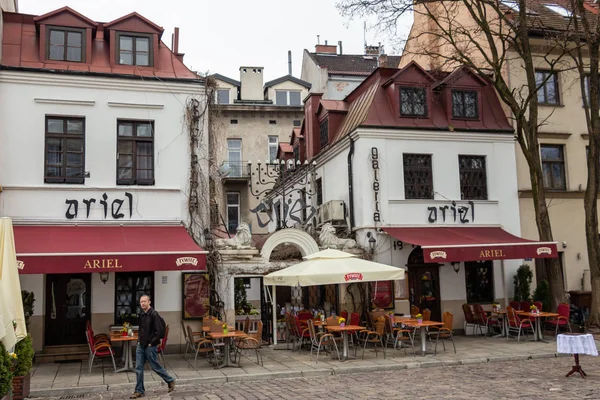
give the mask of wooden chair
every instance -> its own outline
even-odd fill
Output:
[[[374,346],[376,356],[377,358],[377,345],[379,344],[383,350],[384,360],[386,357],[385,348],[383,339],[385,334],[385,321],[375,321],[375,331],[365,331],[363,336],[360,340],[363,344],[362,358],[364,361],[364,355],[367,344],[372,343]]]
[[[198,355],[203,353],[210,361],[210,354],[214,355],[215,363],[218,364],[215,353],[214,342],[211,340],[204,337],[202,337],[193,340],[191,344],[193,349],[191,350],[195,352],[194,364],[193,365],[195,370]],[[187,327],[188,337],[194,337],[191,327],[188,325]]]
[[[406,329],[398,328],[394,328],[390,319],[389,316],[385,316],[386,335],[389,335],[386,341],[386,345],[392,343],[395,350],[399,342],[401,344],[401,348],[404,347],[405,351],[405,355],[407,354],[406,349],[403,345],[404,342],[410,341],[411,345],[413,349],[413,354],[415,354],[414,344],[413,337],[410,330]]]
[[[444,340],[451,340],[453,345],[454,351],[456,353],[455,343],[454,343],[452,330],[453,326],[453,314],[449,312],[444,312],[443,317],[443,321],[444,325],[441,327],[431,327],[432,331],[428,333],[431,336],[436,335],[436,342],[435,346],[434,355],[437,355],[437,345],[441,337],[444,350],[446,352]]]
[[[424,321],[430,321],[431,315],[431,310],[427,308],[425,309],[424,309],[422,314],[423,320]]]
[[[420,311],[419,307],[418,307],[414,305],[411,306],[411,310],[410,312],[412,317],[413,317],[420,313]]]
[[[332,348],[335,350],[339,360],[340,358],[339,351],[337,345],[338,339],[337,341],[333,334],[321,332],[317,332],[314,325],[314,321],[310,318],[308,321],[308,328],[311,346],[310,351],[310,358],[312,361],[312,355],[314,350],[316,350],[316,363],[318,363],[318,359],[319,353],[321,348],[329,349],[330,353]]]
[[[204,336],[204,332],[192,332],[193,337],[188,337],[188,332],[184,324],[183,320],[180,320],[181,326],[181,330],[183,333],[185,340],[186,344],[185,345],[185,349],[183,355],[184,359],[187,360],[187,356],[188,352],[192,349],[192,341],[193,343],[195,337],[197,336],[201,337]]]

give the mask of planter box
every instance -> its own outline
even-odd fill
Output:
[[[12,383],[12,400],[22,400],[30,396],[30,375],[29,372],[26,376],[13,377]]]

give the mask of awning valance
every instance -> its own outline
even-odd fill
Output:
[[[15,246],[21,274],[108,272],[157,271],[182,270],[206,270],[206,252],[197,245],[183,226],[67,226],[45,225],[30,226],[14,226]]]
[[[448,262],[471,261],[534,258],[554,258],[558,257],[556,242],[538,242],[524,239],[509,233],[498,227],[403,227],[399,228],[383,228],[387,233],[397,239],[410,244],[418,245],[422,247],[425,262]]]

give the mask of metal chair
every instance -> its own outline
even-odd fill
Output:
[[[88,372],[90,375],[93,364],[94,358],[104,358],[110,356],[112,360],[114,370],[116,373],[116,365],[114,357],[114,353],[111,345],[107,342],[102,341],[100,342],[96,342],[93,337],[91,331],[86,330],[86,337],[89,351]]]

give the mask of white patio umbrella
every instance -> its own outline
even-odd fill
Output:
[[[274,286],[306,286],[381,281],[404,279],[405,273],[404,269],[361,259],[352,254],[332,249],[327,249],[303,257],[306,261],[267,275],[263,278],[264,285],[271,285],[273,297],[274,337],[274,343],[277,344],[276,327],[276,299]]]
[[[0,339],[4,344],[7,349],[11,349],[16,343],[27,336],[21,293],[21,288],[18,273],[13,228],[11,218],[0,218],[0,322],[2,326],[0,329],[1,334]],[[13,328],[13,321],[17,322],[16,329]]]

